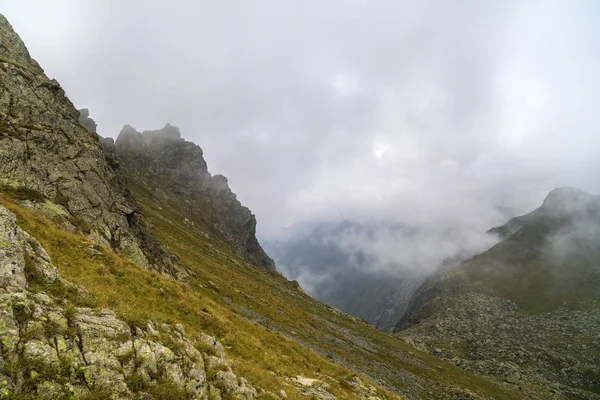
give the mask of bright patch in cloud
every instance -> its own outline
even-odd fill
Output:
[[[355,94],[358,90],[358,83],[356,79],[352,75],[348,74],[337,74],[332,77],[331,84],[335,91],[337,95],[344,97],[349,96]]]
[[[391,148],[389,145],[385,144],[378,143],[373,146],[373,152],[374,154],[378,159],[382,157],[386,151],[387,151]]]

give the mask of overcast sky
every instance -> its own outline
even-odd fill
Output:
[[[465,225],[484,230],[505,218],[497,209],[523,213],[537,206],[554,186],[572,185],[594,193],[600,192],[600,7],[598,1],[363,1],[359,0],[319,1],[228,1],[0,0],[0,10],[10,21],[49,76],[57,79],[78,108],[88,107],[101,135],[115,137],[125,123],[142,130],[160,128],[168,122],[181,128],[182,134],[202,147],[211,172],[227,175],[234,193],[257,214],[260,237],[272,237],[280,226],[313,219],[373,218],[443,226]]]

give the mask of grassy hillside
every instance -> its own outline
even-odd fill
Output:
[[[594,300],[600,300],[600,222],[593,213],[583,220],[577,219],[557,219],[542,215],[530,218],[524,226],[494,247],[464,263],[449,274],[447,285],[455,289],[475,287],[484,288],[513,301],[526,313],[537,313],[553,311],[562,306],[574,308],[588,307],[595,304]]]
[[[448,363],[416,350],[396,338],[383,334],[353,318],[329,308],[307,296],[280,277],[267,274],[235,257],[218,237],[207,234],[201,218],[191,219],[183,216],[179,206],[154,197],[138,186],[134,191],[143,207],[145,215],[155,226],[155,233],[192,273],[190,284],[176,282],[140,268],[108,249],[95,247],[81,234],[68,231],[39,212],[23,206],[13,197],[1,195],[2,204],[16,214],[21,227],[37,238],[48,252],[63,277],[87,288],[91,296],[81,300],[58,286],[51,291],[53,296],[99,308],[111,308],[133,324],[142,324],[148,319],[169,323],[182,323],[190,335],[206,332],[216,336],[226,346],[227,354],[235,363],[236,373],[249,379],[253,384],[275,393],[284,388],[290,398],[301,398],[300,393],[288,383],[288,378],[299,375],[332,381],[332,393],[341,398],[352,398],[346,379],[357,372],[368,376],[381,385],[412,398],[463,398],[468,393],[499,399],[520,398],[509,390],[465,372]],[[392,393],[380,388],[378,395],[391,398]]]
[[[557,399],[600,399],[600,347],[598,343],[600,308],[600,198],[573,189],[565,188],[553,191],[539,209],[493,230],[508,235],[505,239],[492,248],[452,269],[439,277],[427,281],[411,301],[410,315],[397,325],[397,335],[423,350],[433,353],[481,376],[506,382],[521,388],[525,398],[545,398],[530,385],[552,388]]]

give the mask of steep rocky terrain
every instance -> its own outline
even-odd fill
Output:
[[[185,279],[187,275],[176,260],[166,252],[152,234],[136,204],[122,184],[115,171],[116,166],[100,146],[97,135],[84,128],[78,121],[79,113],[69,100],[58,82],[47,77],[41,67],[30,56],[21,40],[4,17],[0,15],[0,184],[15,188],[22,186],[38,192],[56,205],[43,211],[94,237],[99,244],[108,245],[133,259],[141,265],[170,275],[178,279]]]
[[[541,385],[552,389],[555,398],[600,399],[600,244],[600,198],[575,189],[561,188],[551,192],[540,208],[491,231],[506,237],[499,244],[446,273],[438,279],[429,280],[420,290],[408,315],[397,324],[397,335],[417,347],[483,376],[507,382],[522,390],[527,398],[544,398],[531,387]]]
[[[255,222],[249,211],[241,208],[220,177],[210,177],[195,146],[181,140],[172,126],[150,135],[126,132],[145,152],[129,151],[120,165],[118,146],[127,149],[125,138],[114,146],[115,155],[104,150],[97,135],[80,125],[78,113],[55,81],[49,81],[5,19],[0,16],[0,110],[1,114],[0,167],[0,285],[0,397],[11,399],[125,399],[250,399],[301,398],[336,399],[520,399],[522,394],[509,383],[488,381],[419,350],[303,293],[297,286],[276,274],[251,237]],[[536,392],[551,397],[550,389],[532,384]],[[164,149],[143,145],[156,139]]]
[[[226,358],[225,348],[215,338],[202,333],[192,338],[188,337],[182,324],[171,325],[152,321],[137,324],[121,319],[110,309],[94,310],[88,307],[76,307],[72,302],[90,301],[90,295],[85,288],[63,279],[53,265],[50,257],[37,240],[19,228],[15,216],[8,210],[0,205],[0,241],[2,248],[0,255],[0,303],[3,311],[0,316],[0,398],[39,398],[43,399],[100,398],[179,399],[232,398],[253,399],[260,394],[246,379],[237,377],[232,370],[233,363]],[[328,390],[331,386],[319,380],[299,376],[289,380],[291,386],[297,386],[299,391],[325,399],[335,398]],[[371,399],[378,398],[378,390],[372,386],[365,385],[359,377],[352,377],[348,382],[348,387],[357,398]],[[72,293],[68,301],[65,297],[60,301],[55,297],[57,293]],[[263,397],[276,397],[259,388]],[[101,255],[100,251],[91,246],[92,254]]]
[[[297,398],[311,397],[331,400],[336,398],[393,399],[393,394],[371,383],[376,382],[411,399],[429,398],[438,399],[484,398],[515,399],[520,397],[502,386],[489,383],[381,333],[351,316],[315,301],[278,276],[261,272],[236,256],[224,242],[194,236],[181,217],[170,214],[168,203],[161,202],[164,214],[154,207],[145,208],[169,247],[177,252],[190,272],[190,282],[183,284],[143,269],[106,247],[102,247],[48,219],[33,202],[20,200],[9,193],[0,195],[2,244],[2,320],[0,324],[2,391],[9,398],[144,398],[149,399],[206,398]],[[26,232],[34,232],[39,241]]]
[[[106,309],[95,311],[89,308],[77,307],[67,302],[57,302],[45,293],[51,287],[73,292],[77,296],[88,297],[85,289],[61,278],[48,255],[37,240],[19,228],[13,214],[0,205],[0,240],[2,244],[0,301],[3,312],[0,316],[0,397],[9,399],[18,394],[33,394],[44,399],[73,398],[131,397],[144,398],[147,394],[172,398],[205,397],[209,394],[231,393],[244,398],[254,398],[258,392],[242,378],[238,379],[233,373],[222,346],[215,338],[203,334],[193,341],[186,337],[184,328],[180,325],[155,324],[150,321],[143,327],[130,325]]]
[[[178,128],[168,124],[162,129],[140,133],[130,126],[124,127],[114,144],[111,139],[102,139],[107,151],[113,151],[123,166],[123,176],[127,177],[155,190],[155,195],[185,204],[188,217],[193,216],[202,216],[212,228],[207,234],[222,236],[236,250],[237,254],[252,263],[274,272],[274,263],[264,252],[255,236],[256,220],[250,210],[242,205],[230,189],[226,178],[221,175],[212,176],[209,172],[200,147],[183,139]]]

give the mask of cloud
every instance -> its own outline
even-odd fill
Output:
[[[498,242],[496,238],[481,232],[471,232],[463,230],[446,231],[392,226],[370,226],[368,230],[360,229],[351,229],[343,231],[340,235],[326,238],[330,245],[337,246],[341,252],[369,260],[368,265],[368,272],[383,273],[391,275],[415,271],[421,274],[430,273],[444,262],[452,259],[461,260],[487,249]]]
[[[203,147],[211,172],[225,174],[237,196],[257,214],[259,236],[276,239],[280,227],[306,220],[376,219],[416,225],[431,233],[455,228],[465,232],[482,232],[510,216],[532,210],[554,186],[571,185],[597,193],[600,188],[600,115],[596,109],[600,101],[600,28],[597,23],[599,8],[593,0],[568,4],[556,1],[452,2],[327,1],[283,2],[268,0],[247,4],[233,1],[168,3],[155,1],[75,0],[19,2],[0,0],[0,6],[49,75],[58,79],[77,106],[89,108],[101,135],[114,137],[125,123],[151,130],[168,122],[180,127],[183,135]]]
[[[557,272],[561,272],[565,265],[568,265],[568,272],[583,262],[596,269],[596,273],[600,273],[597,263],[600,258],[600,252],[597,245],[600,238],[600,196],[594,196],[582,191],[569,188],[554,191],[546,200],[542,208],[542,216],[554,222],[553,230],[550,235],[546,238],[543,249],[548,264],[557,266]]]
[[[367,220],[363,221],[322,222],[317,224],[299,224],[287,229],[284,235],[279,235],[280,241],[264,243],[268,252],[273,256],[280,271],[290,279],[298,280],[301,286],[310,294],[321,300],[331,302],[346,302],[358,285],[364,290],[377,290],[383,281],[393,282],[397,290],[414,290],[422,280],[443,265],[453,265],[487,249],[497,243],[497,238],[478,231],[471,231],[462,227],[455,229],[439,229],[432,226],[428,227],[404,225],[382,221]]]

